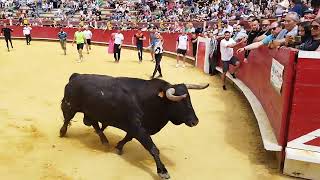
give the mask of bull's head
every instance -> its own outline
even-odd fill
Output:
[[[188,126],[192,127],[197,125],[199,121],[196,115],[192,106],[188,89],[203,89],[207,88],[210,84],[202,85],[181,84],[177,84],[170,87],[165,91],[165,96],[168,100],[169,106],[169,118],[172,123],[176,125],[180,125],[180,124],[184,123]]]

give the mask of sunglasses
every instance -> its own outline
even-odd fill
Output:
[[[311,29],[316,30],[318,30],[320,26],[318,25],[311,25]]]

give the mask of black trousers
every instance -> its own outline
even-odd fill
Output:
[[[214,52],[211,58],[209,55],[209,74],[216,74],[217,72],[216,68],[218,59],[217,57],[218,53],[216,52]]]
[[[5,37],[6,45],[9,50],[9,46],[8,42],[10,42],[12,49],[13,47],[11,37]]]
[[[119,61],[120,59],[121,48],[119,48],[120,44],[114,44],[114,57],[115,61]]]
[[[142,61],[143,50],[143,46],[139,45],[137,45],[138,55],[139,61]]]
[[[154,77],[157,71],[158,71],[161,76],[162,76],[161,67],[160,65],[162,57],[162,53],[158,53],[160,54],[155,54],[155,60],[156,62],[154,71],[152,76]]]
[[[31,35],[29,34],[30,35],[25,35],[26,39],[27,45],[29,45],[31,41]]]

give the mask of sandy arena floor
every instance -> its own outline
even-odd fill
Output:
[[[153,70],[154,65],[150,60],[150,55],[145,53],[143,64],[137,64],[137,53],[131,50],[122,50],[122,57],[119,64],[113,63],[113,56],[106,53],[106,47],[94,46],[92,52],[84,55],[85,59],[84,63],[76,63],[77,56],[75,48],[68,44],[68,55],[64,56],[58,43],[48,42],[31,42],[31,46],[27,46],[24,41],[14,40],[15,49],[8,53],[4,45],[1,39],[0,63],[0,180],[56,180],[60,179],[67,180],[71,179],[80,180],[130,180],[137,179],[141,180],[158,179],[154,160],[135,139],[124,147],[124,154],[120,156],[116,154],[114,148],[117,142],[125,136],[123,132],[111,127],[106,129],[105,133],[110,142],[109,146],[102,145],[93,129],[82,125],[82,114],[77,114],[65,138],[59,138],[58,133],[62,123],[62,114],[59,106],[63,95],[64,86],[72,72],[106,74],[116,76],[127,76],[147,79]],[[246,99],[235,89],[229,86],[229,90],[225,92],[221,89],[221,83],[219,77],[211,77],[206,75],[190,65],[185,68],[175,68],[175,59],[164,57],[162,64],[164,79],[174,83],[210,83],[210,87],[202,91],[190,90],[191,97],[195,111],[200,120],[198,126],[191,128],[184,125],[176,126],[170,123],[159,133],[152,137],[161,152],[161,157],[173,180],[267,180],[290,179],[279,174],[274,155],[264,151],[256,120]]]

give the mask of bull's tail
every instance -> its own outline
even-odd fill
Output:
[[[81,74],[78,73],[74,73],[70,76],[69,81],[69,82],[79,75]]]

